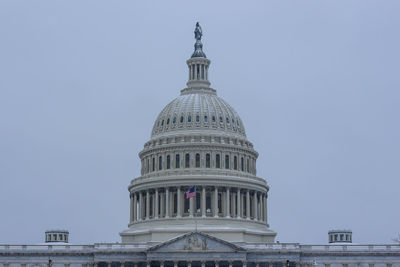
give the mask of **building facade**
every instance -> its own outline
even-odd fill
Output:
[[[132,180],[128,188],[130,196],[130,219],[128,228],[120,233],[122,243],[79,245],[68,245],[68,232],[55,230],[46,232],[46,244],[36,245],[0,245],[0,267],[181,267],[272,267],[295,266],[353,267],[357,266],[374,267],[389,267],[400,266],[400,245],[357,245],[351,244],[351,231],[329,231],[329,245],[303,245],[296,243],[274,243],[276,234],[268,225],[268,195],[269,187],[266,180],[257,176],[256,163],[258,155],[253,145],[247,138],[243,122],[235,110],[217,94],[216,90],[210,87],[208,76],[210,62],[203,51],[201,26],[197,23],[195,31],[195,48],[191,58],[187,60],[188,70],[187,87],[161,111],[154,124],[150,140],[146,142],[139,155],[141,162],[141,176]]]

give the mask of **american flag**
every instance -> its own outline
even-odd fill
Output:
[[[194,186],[192,187],[187,191],[186,192],[186,199],[191,199],[189,198],[195,197],[196,193],[195,191],[195,187]]]

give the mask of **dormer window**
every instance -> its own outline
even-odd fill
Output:
[[[218,118],[220,119],[220,123],[223,123],[223,118],[222,117]]]
[[[180,121],[180,123],[183,123],[184,122],[184,118],[185,117],[181,116]]]
[[[176,117],[174,117],[173,120],[173,124],[177,123],[176,122]]]
[[[189,115],[188,118],[188,119],[189,124],[192,120],[191,115]]]
[[[216,121],[216,120],[215,116],[212,116],[212,122],[215,123]]]
[[[208,122],[208,117],[206,116],[208,115],[204,116],[204,122],[208,123],[206,122]]]
[[[230,122],[228,117],[226,117],[226,123],[229,124]]]
[[[169,125],[170,119],[168,117],[166,124]]]
[[[200,122],[200,116],[198,115],[196,115],[196,122]]]

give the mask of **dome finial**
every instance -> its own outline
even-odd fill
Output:
[[[194,46],[195,48],[195,50],[191,57],[192,58],[197,57],[201,57],[206,58],[206,56],[202,49],[203,43],[202,45],[201,39],[203,34],[202,33],[202,29],[198,21],[196,24],[196,27],[194,32],[196,41],[196,42]]]

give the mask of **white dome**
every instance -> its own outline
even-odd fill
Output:
[[[186,132],[191,133],[194,131],[207,131],[209,134],[211,130],[218,134],[228,135],[238,137],[246,138],[245,130],[242,121],[236,111],[225,101],[216,95],[215,90],[210,88],[199,90],[188,88],[181,91],[181,95],[169,103],[161,112],[158,116],[154,124],[152,132],[152,137],[167,136],[171,134],[177,134]]]

